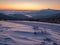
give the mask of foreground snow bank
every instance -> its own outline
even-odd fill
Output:
[[[37,22],[23,21],[0,21],[0,45],[60,45],[60,24],[53,24],[49,23]],[[38,25],[39,26],[39,30],[37,30],[38,32],[39,33],[35,34],[34,33],[35,30],[33,29],[34,25]]]

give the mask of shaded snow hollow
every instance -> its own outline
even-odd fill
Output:
[[[0,21],[0,45],[60,45],[60,24],[56,24],[48,23],[39,22],[25,21]],[[38,26],[39,29],[36,31],[39,33],[35,34],[34,35],[35,28],[34,30],[34,26]]]

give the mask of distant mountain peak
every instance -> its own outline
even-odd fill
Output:
[[[40,11],[44,10],[42,11],[46,10],[45,11],[47,10],[54,11],[60,11],[58,10],[53,9],[47,8],[49,9],[43,9]]]

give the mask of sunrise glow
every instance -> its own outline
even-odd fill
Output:
[[[58,1],[56,0],[50,0],[52,1],[48,0],[42,0],[44,1],[38,0],[0,0],[0,10],[35,10],[48,9],[48,8],[60,10],[60,5],[59,0]]]

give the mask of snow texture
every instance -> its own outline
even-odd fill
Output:
[[[48,23],[41,22],[27,21],[0,21],[0,45],[60,45],[60,24]],[[37,32],[35,35],[34,32]]]

